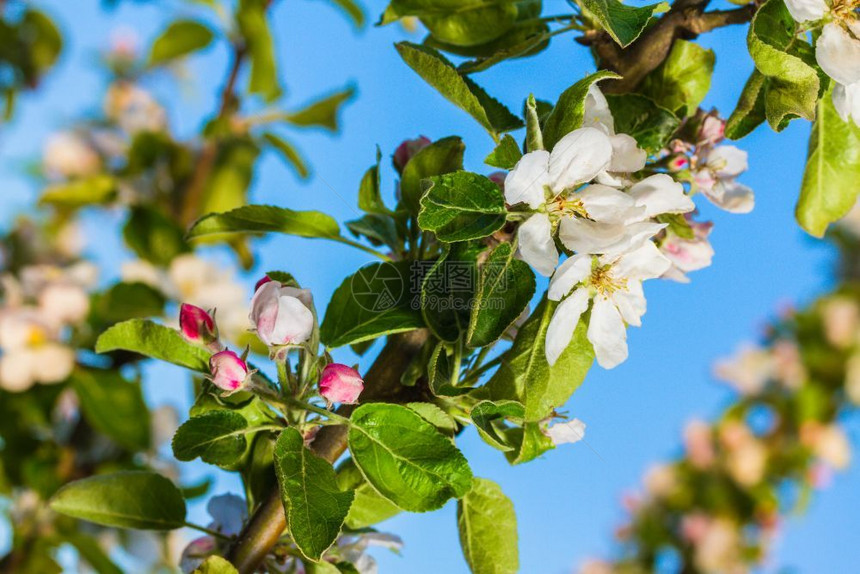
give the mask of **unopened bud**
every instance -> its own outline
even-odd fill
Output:
[[[218,330],[214,318],[207,311],[190,304],[184,303],[181,305],[179,318],[180,328],[183,337],[190,342],[201,345],[210,345],[218,340]]]
[[[394,153],[393,158],[393,164],[399,173],[402,173],[406,165],[414,155],[424,148],[432,143],[430,139],[424,136],[419,136],[418,138],[404,141],[400,144]]]
[[[324,368],[319,382],[320,393],[326,400],[332,403],[355,404],[364,387],[364,383],[359,373],[354,369],[342,364],[332,363]]]
[[[229,350],[224,350],[211,356],[209,362],[212,383],[219,388],[232,393],[241,389],[246,385],[250,374],[247,365],[244,360],[234,352]]]

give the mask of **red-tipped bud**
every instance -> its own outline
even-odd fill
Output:
[[[396,169],[401,175],[406,165],[414,155],[424,148],[432,143],[430,139],[424,136],[419,136],[418,138],[404,141],[397,148],[393,156],[393,164]]]
[[[364,383],[359,373],[354,369],[342,364],[333,363],[326,366],[323,371],[319,382],[320,394],[328,401],[334,403],[355,404],[364,387]]]
[[[246,362],[234,352],[229,350],[225,350],[215,354],[210,357],[209,364],[211,375],[211,379],[214,385],[221,389],[232,393],[242,389],[247,383],[249,376],[249,371]]]
[[[180,328],[183,337],[190,342],[202,345],[210,345],[218,340],[218,330],[213,316],[201,308],[184,302],[181,306],[179,318]]]

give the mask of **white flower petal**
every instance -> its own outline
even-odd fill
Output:
[[[594,300],[587,335],[588,339],[593,345],[598,364],[605,369],[611,369],[625,361],[628,355],[628,350],[626,340],[626,328],[618,310],[610,300],[599,295]]]
[[[613,149],[608,136],[599,129],[587,127],[575,130],[565,136],[555,144],[549,160],[549,173],[552,188],[559,193],[565,190],[570,189],[581,183],[590,181],[607,168],[612,158]]]
[[[563,262],[555,271],[550,282],[548,290],[548,299],[558,301],[570,293],[574,286],[586,279],[591,274],[593,256],[585,254],[576,254]]]
[[[584,104],[584,113],[582,127],[592,127],[600,129],[610,135],[614,135],[614,121],[607,100],[595,82],[589,88]]]
[[[543,213],[535,213],[520,226],[518,231],[519,251],[523,259],[539,273],[547,277],[551,275],[558,263],[558,255],[552,235],[552,227],[548,216]]]
[[[832,94],[832,100],[835,107],[842,120],[847,122],[853,119],[854,123],[860,126],[860,82],[855,83],[847,86],[840,84],[835,84]]]
[[[618,134],[611,137],[610,140],[613,150],[612,158],[609,166],[608,171],[616,173],[631,173],[643,169],[646,163],[647,155],[646,151],[640,148],[634,138],[626,134]]]
[[[615,273],[622,277],[634,280],[644,280],[659,277],[669,269],[671,262],[660,251],[652,241],[645,241],[637,249],[625,254],[618,259],[614,266]]]
[[[641,318],[645,313],[647,309],[647,305],[641,281],[637,280],[629,280],[625,290],[619,290],[612,294],[612,300],[617,307],[622,317],[627,324],[638,327],[641,326]]]
[[[820,20],[828,10],[828,7],[824,0],[786,0],[785,3],[791,15],[796,22],[801,23],[808,21]]]
[[[717,183],[712,190],[704,192],[706,197],[713,203],[720,208],[732,213],[748,213],[753,210],[755,203],[753,191],[748,187],[738,183],[733,180],[722,180]]]
[[[850,33],[835,22],[831,22],[823,27],[821,35],[816,44],[816,58],[819,64],[826,74],[840,84],[850,85],[860,81],[860,40],[853,38]]]
[[[648,221],[629,224],[605,224],[577,218],[564,218],[560,223],[559,236],[563,244],[569,249],[578,253],[604,254],[613,257],[638,248],[643,242],[652,237],[665,227],[665,224],[653,223]]]
[[[545,353],[549,366],[554,365],[571,341],[580,317],[588,307],[589,294],[587,289],[577,289],[559,304],[554,313],[548,326],[545,341]]]
[[[636,200],[637,204],[645,208],[645,216],[650,217],[667,213],[686,213],[695,210],[695,204],[684,192],[683,186],[667,174],[657,174],[648,177],[634,185],[629,192]]]
[[[577,418],[565,423],[551,425],[546,429],[545,433],[552,441],[555,446],[563,444],[570,444],[578,442],[584,438],[586,429],[586,424]]]
[[[715,148],[708,154],[707,161],[707,165],[714,173],[716,177],[722,179],[736,177],[748,169],[748,156],[747,152],[731,145],[723,145]]]
[[[505,180],[504,189],[506,202],[510,205],[524,203],[535,210],[546,201],[545,186],[549,185],[549,167],[550,153],[541,149],[524,155],[507,175]]]
[[[645,218],[645,208],[638,205],[634,197],[618,189],[600,184],[592,184],[570,195],[568,199],[581,201],[589,218],[599,222],[610,223],[626,223],[634,221],[639,221]]]

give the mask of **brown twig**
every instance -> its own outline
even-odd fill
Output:
[[[389,337],[387,343],[365,375],[366,387],[361,399],[366,402],[381,401],[400,403],[421,400],[423,393],[422,387],[406,387],[401,384],[402,376],[429,338],[429,333],[425,328]],[[252,574],[278,541],[286,528],[286,519],[280,495],[275,489],[257,508],[229,551],[227,557],[241,574]],[[347,428],[343,426],[327,426],[320,430],[310,447],[317,455],[333,463],[343,454],[347,445]],[[352,412],[352,407],[343,407],[337,411],[346,417]]]

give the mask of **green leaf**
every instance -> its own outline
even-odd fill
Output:
[[[127,244],[140,258],[159,266],[168,266],[177,256],[190,250],[184,236],[184,230],[172,219],[153,208],[141,206],[131,208],[129,217],[123,229],[123,237]]]
[[[425,402],[411,402],[406,404],[406,406],[417,413],[428,422],[429,422],[440,432],[448,436],[453,437],[457,426],[455,420],[447,413],[433,403]]]
[[[208,363],[211,352],[187,342],[178,331],[146,320],[134,319],[114,325],[101,334],[95,345],[95,352],[100,353],[121,350],[134,352],[148,357],[165,361],[194,370],[208,373]]]
[[[519,570],[518,538],[516,517],[513,504],[497,484],[487,479],[475,478],[470,491],[458,503],[457,513],[460,538],[462,550],[473,574],[516,574]]]
[[[693,42],[678,39],[673,42],[671,51],[665,61],[655,70],[647,75],[638,91],[666,109],[676,113],[681,117],[692,115],[704,99],[710,88],[715,58],[714,50],[706,49]],[[616,126],[617,131],[624,133]]]
[[[750,25],[747,40],[749,50],[758,71],[769,80],[764,86],[764,104],[767,121],[775,131],[781,131],[793,117],[798,117],[814,120],[820,85],[820,80],[815,68],[814,54],[805,39],[797,34],[797,25],[782,0],[768,0],[756,13]]]
[[[431,36],[426,43],[441,50],[475,58],[458,65],[458,71],[462,74],[471,74],[484,71],[504,61],[514,59],[532,56],[547,48],[550,40],[556,33],[550,30],[545,22],[533,20],[525,22],[519,22],[510,30],[500,37],[488,43],[463,49],[459,47],[434,41]]]
[[[766,120],[765,101],[766,88],[769,80],[757,70],[753,70],[743,89],[736,107],[727,121],[725,129],[725,135],[732,140],[736,140],[746,136]]]
[[[379,403],[361,405],[353,412],[348,437],[349,449],[356,464],[370,483],[381,494],[405,510],[423,512],[440,508],[450,497],[463,497],[471,487],[472,475],[466,459],[449,438],[437,431],[435,427],[413,411],[403,406]]]
[[[321,127],[336,133],[339,129],[338,120],[338,114],[343,105],[353,98],[356,90],[354,86],[350,86],[345,89],[319,99],[298,111],[285,114],[284,119],[291,124],[302,127]]]
[[[82,179],[78,179],[49,186],[43,193],[39,200],[41,204],[48,204],[65,207],[80,207],[95,204],[105,204],[111,202],[116,197],[117,183],[111,175],[99,174]]]
[[[507,215],[503,193],[496,184],[484,176],[464,171],[460,171],[455,173],[429,178],[429,185],[420,203],[421,207],[418,217],[419,226],[424,230],[433,231],[439,240],[445,242],[457,242],[486,237],[504,226]]]
[[[268,5],[268,0],[240,0],[236,16],[238,27],[247,47],[251,63],[248,91],[253,94],[259,94],[267,101],[272,101],[281,95],[282,91],[278,81],[279,76],[274,44],[266,13]]]
[[[513,168],[523,155],[519,145],[513,137],[508,134],[501,141],[494,150],[485,158],[484,162],[488,165],[502,169],[509,170]]]
[[[648,97],[638,94],[630,94],[620,95],[607,95],[606,98],[613,116],[616,132],[630,135],[635,139],[640,147],[653,154],[659,152],[669,141],[675,133],[680,125],[680,120],[670,111],[662,107]]]
[[[516,2],[512,0],[458,0],[454,2],[450,0],[392,0],[383,17],[382,25],[407,16],[419,17],[430,32],[434,40],[457,47],[468,47],[486,44],[495,40],[509,31],[521,17],[520,4],[531,4],[535,2]],[[527,6],[521,11],[528,12]]]
[[[292,428],[286,428],[278,438],[274,453],[281,496],[287,516],[288,527],[291,537],[303,555],[312,560],[318,560],[337,538],[351,505],[354,495],[353,491],[341,491],[337,483],[334,470],[330,463],[315,455],[305,447],[302,434]]]
[[[653,14],[660,4],[653,4],[637,7],[624,4],[617,0],[581,0],[582,7],[592,14],[611,37],[622,47],[626,47],[638,38],[649,22]]]
[[[199,416],[194,416],[179,427],[171,442],[174,455],[179,461],[191,461],[199,456],[203,462],[220,466],[235,464],[243,456],[247,449],[246,435],[256,431],[252,428],[248,428],[248,422],[241,414],[227,410],[214,410]]]
[[[384,244],[394,251],[399,251],[401,247],[401,241],[398,235],[395,222],[390,216],[372,213],[368,213],[358,219],[350,221],[345,224],[350,231],[354,234],[366,237],[373,245],[378,246]]]
[[[547,328],[557,303],[545,298],[519,331],[513,345],[503,356],[502,364],[484,388],[490,400],[517,400],[525,406],[525,421],[538,422],[549,416],[554,409],[564,404],[581,384],[593,361],[594,352],[586,337],[587,322],[581,319],[570,344],[552,368],[547,362],[545,355],[545,341]]]
[[[528,264],[514,257],[514,251],[510,243],[501,243],[491,254],[483,266],[476,298],[472,307],[466,342],[470,347],[480,347],[489,345],[498,340],[523,312],[534,294],[536,287],[535,276]]]
[[[364,11],[360,5],[354,0],[326,0],[340,9],[349,19],[355,28],[360,29],[364,27],[365,23],[365,16]]]
[[[133,283],[126,283],[122,282],[114,285],[104,292],[93,298],[91,315],[95,316],[98,320],[108,323],[113,323],[130,319],[156,316],[162,313],[167,298],[159,291],[149,285],[137,282]]]
[[[544,141],[541,124],[541,115],[539,112],[539,103],[535,98],[533,94],[530,94],[525,103],[524,108],[524,115],[526,119],[526,151],[531,152],[545,149]],[[552,110],[551,104],[549,109]],[[580,118],[580,125],[582,121]]]
[[[130,471],[90,477],[70,483],[59,490],[52,498],[48,506],[55,512],[106,526],[147,530],[169,530],[182,527],[185,521],[186,507],[180,491],[170,480],[156,473],[140,471]]]
[[[506,429],[500,429],[495,426],[502,423],[507,419],[512,419],[516,422],[521,423],[525,415],[525,408],[521,403],[511,400],[505,400],[494,402],[485,400],[478,403],[471,409],[470,416],[482,439],[493,447],[503,451],[510,451],[516,449],[500,432]]]
[[[389,215],[393,213],[386,207],[381,195],[380,170],[381,151],[377,148],[376,163],[365,172],[360,183],[358,198],[358,205],[360,209],[368,213],[383,215]]]
[[[234,233],[257,233],[276,232],[310,238],[341,239],[339,226],[336,220],[329,215],[316,211],[295,211],[290,209],[265,205],[248,205],[223,213],[216,213],[205,215],[195,222],[187,234],[190,239],[213,234]]]
[[[558,141],[566,135],[576,129],[582,127],[585,100],[591,85],[608,78],[613,79],[621,78],[617,73],[606,71],[599,71],[584,78],[576,83],[561,94],[557,103],[545,120],[543,126],[543,143],[546,150],[551,150]]]
[[[399,508],[374,490],[365,479],[351,458],[347,458],[337,469],[337,480],[340,490],[352,490],[356,493],[345,521],[347,527],[354,530],[365,528],[376,524],[394,516],[401,512]]]
[[[226,559],[216,555],[212,555],[205,559],[191,574],[239,574],[237,569]]]
[[[171,23],[158,37],[153,43],[149,57],[149,66],[156,66],[199,50],[204,48],[212,42],[214,34],[208,27],[199,22],[191,20],[178,20]]]
[[[118,444],[133,451],[144,450],[150,448],[150,414],[142,395],[140,384],[126,381],[118,372],[110,370],[78,369],[73,374],[71,381],[86,419],[96,430],[110,438]]]
[[[447,99],[468,113],[482,125],[489,133],[495,137],[502,133],[521,128],[523,123],[502,104],[491,97],[469,78],[461,76],[453,65],[435,49],[406,42],[395,44],[398,51],[405,62],[442,95]]]
[[[505,452],[505,456],[510,463],[515,465],[524,463],[533,460],[547,451],[556,448],[549,437],[545,435],[541,428],[542,423],[538,422],[525,422],[521,428],[512,428],[505,433],[506,439],[515,446],[514,450]]]
[[[468,327],[470,311],[477,285],[477,257],[485,249],[481,243],[461,242],[445,246],[444,253],[427,272],[421,284],[421,297],[420,304],[424,320],[435,336],[444,341],[457,342]]]
[[[261,135],[267,143],[274,149],[279,152],[284,159],[293,169],[300,178],[307,179],[310,174],[310,170],[305,159],[302,156],[296,147],[281,136],[271,132],[266,132]]]
[[[448,137],[439,140],[423,148],[412,157],[403,170],[400,183],[401,199],[404,206],[412,213],[417,215],[424,190],[422,183],[424,179],[457,171],[463,169],[463,158],[465,147],[461,139],[457,137]]]
[[[428,362],[427,370],[428,372],[428,384],[433,395],[443,397],[450,397],[462,395],[470,392],[473,389],[466,387],[456,387],[452,382],[453,376],[452,367],[448,358],[444,343],[440,343],[434,349]]]
[[[851,121],[843,122],[833,105],[831,95],[826,93],[819,103],[817,117],[813,125],[809,143],[808,157],[802,182],[800,198],[796,210],[797,220],[806,231],[818,237],[823,236],[829,224],[846,215],[855,204],[860,190],[860,128]]]
[[[413,330],[424,326],[420,312],[412,307],[412,298],[409,292],[412,274],[411,261],[394,263],[379,263],[366,266],[353,275],[345,279],[332,296],[320,329],[320,337],[324,344],[332,348],[353,344],[390,334]]]

